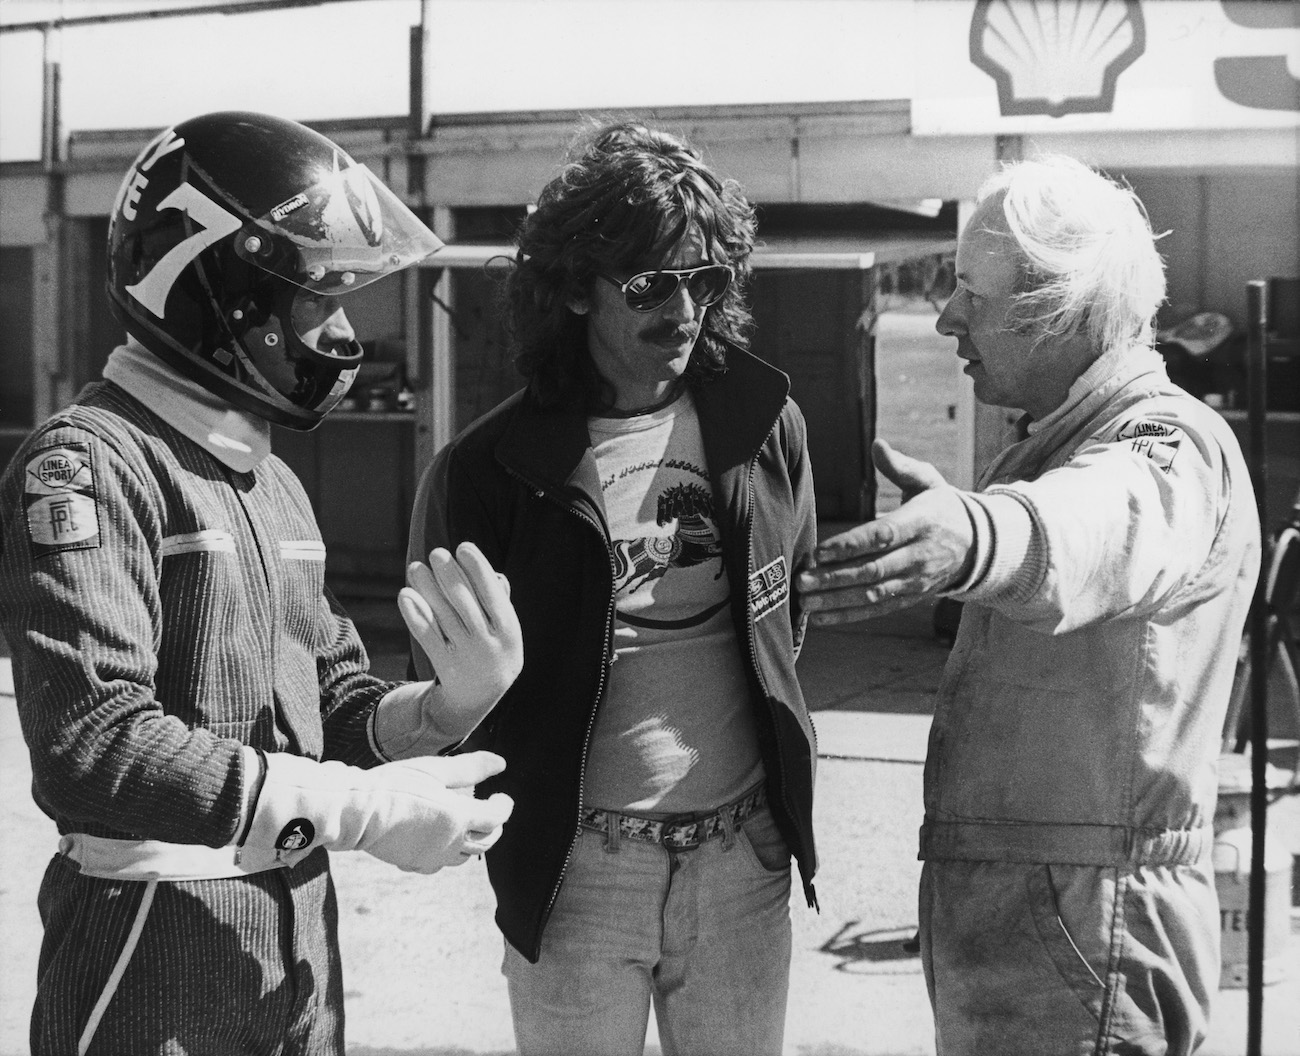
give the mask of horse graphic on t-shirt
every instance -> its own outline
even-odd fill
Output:
[[[682,568],[696,566],[721,557],[722,547],[712,523],[712,500],[707,490],[694,484],[679,484],[668,489],[659,496],[657,522],[662,526],[676,519],[676,530],[670,535],[615,540],[615,593],[630,593],[663,577],[671,567]],[[715,579],[722,575],[721,561]]]

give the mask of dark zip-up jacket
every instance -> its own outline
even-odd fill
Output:
[[[542,931],[559,890],[577,833],[588,744],[613,654],[614,597],[611,544],[585,414],[542,408],[523,390],[474,423],[441,452],[423,476],[415,502],[409,552],[412,560],[425,560],[431,548],[473,541],[509,580],[524,636],[525,664],[517,681],[466,743],[497,752],[508,761],[504,773],[481,785],[480,795],[502,790],[515,798],[515,810],[500,840],[487,855],[488,872],[498,900],[497,921],[507,940],[534,963],[539,955]],[[771,808],[801,871],[809,904],[816,905],[812,881],[817,864],[811,823],[816,739],[794,668],[805,624],[790,583],[815,548],[815,509],[804,418],[788,395],[788,377],[752,355],[732,349],[725,374],[693,389],[732,592],[731,605],[750,686]],[[416,648],[416,668],[428,678],[427,661]]]

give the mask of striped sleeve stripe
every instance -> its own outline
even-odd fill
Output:
[[[282,560],[326,561],[326,548],[322,542],[309,540],[301,541],[282,540],[279,545]]]
[[[165,537],[162,542],[161,553],[163,557],[189,553],[211,551],[234,553],[236,549],[233,535],[228,531],[217,529],[204,530]]]

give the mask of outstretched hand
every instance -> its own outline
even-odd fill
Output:
[[[877,470],[901,489],[904,501],[899,509],[824,541],[816,550],[816,565],[801,572],[795,581],[804,607],[814,624],[829,625],[875,617],[903,609],[960,581],[971,570],[974,537],[970,517],[956,491],[932,465],[902,454],[879,438],[873,443],[872,454]]]
[[[462,542],[454,555],[444,548],[433,549],[427,564],[415,562],[408,566],[407,584],[398,595],[398,605],[411,635],[427,655],[436,675],[436,692],[426,706],[437,708],[437,724],[443,729],[467,732],[482,720],[518,676],[523,664],[522,630],[510,599],[508,581],[497,573],[474,543]]]

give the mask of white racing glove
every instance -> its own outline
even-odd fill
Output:
[[[495,843],[514,806],[510,797],[500,792],[484,800],[473,797],[472,786],[504,769],[504,759],[490,752],[475,752],[453,757],[416,759],[390,763],[365,770],[335,761],[323,762],[284,753],[265,754],[264,779],[249,806],[249,816],[237,844],[236,861],[250,870],[281,864],[291,867],[319,846],[337,851],[362,850],[403,870],[429,874],[486,851]],[[246,774],[258,774],[261,763],[255,750],[245,747]]]
[[[454,555],[441,547],[430,552],[428,564],[416,562],[408,566],[407,586],[400,591],[397,603],[411,635],[433,667],[436,679],[431,683],[412,683],[385,698],[376,719],[377,741],[391,758],[436,752],[463,739],[482,721],[517,677],[523,665],[522,632],[510,598],[508,581],[496,572],[474,543],[462,542]]]

